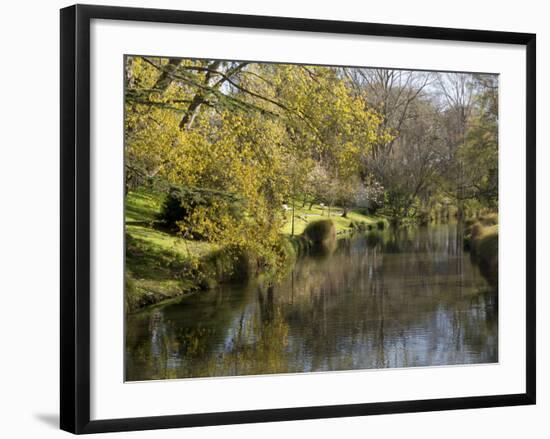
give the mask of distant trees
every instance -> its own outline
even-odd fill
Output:
[[[438,73],[438,84],[441,97],[442,117],[445,129],[445,159],[442,174],[447,178],[441,179],[443,190],[458,208],[458,215],[463,217],[465,208],[473,204],[482,205],[493,209],[497,207],[498,196],[497,192],[498,182],[498,77],[493,75],[452,73],[443,75]]]
[[[465,178],[469,183],[468,190],[469,200],[476,200],[492,209],[498,208],[498,77],[493,75],[479,75],[474,75],[474,83],[477,91],[474,110],[472,114],[470,127],[467,133],[465,145],[460,152],[461,158],[466,165]]]
[[[363,94],[366,104],[377,109],[382,118],[381,126],[392,135],[390,139],[378,143],[372,153],[364,157],[362,174],[365,181],[370,179],[379,183],[384,189],[383,205],[385,213],[397,223],[403,219],[416,216],[420,197],[427,192],[432,183],[438,161],[438,151],[441,145],[438,129],[437,108],[431,104],[429,90],[435,80],[431,73],[386,69],[347,69],[348,75],[353,79],[356,90]]]
[[[382,120],[380,128],[394,135],[389,139],[382,139],[373,149],[372,156],[376,158],[380,154],[390,153],[393,145],[410,115],[411,106],[424,91],[433,81],[433,74],[426,72],[386,69],[366,68],[346,68],[346,73],[351,79],[358,94],[364,97],[366,104],[376,109]]]
[[[454,73],[439,73],[419,72],[385,69],[345,69],[346,74],[352,81],[357,94],[363,96],[367,105],[377,109],[382,119],[380,126],[392,135],[390,140],[381,140],[363,160],[362,176],[365,181],[370,176],[384,187],[384,212],[397,223],[406,218],[416,218],[420,211],[430,210],[435,203],[443,201],[456,207],[458,216],[462,217],[467,206],[475,204],[493,209],[497,208],[498,166],[498,78],[494,75]]]

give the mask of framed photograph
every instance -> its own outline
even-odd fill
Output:
[[[535,404],[535,34],[210,13],[75,5],[61,10],[61,428],[73,434]]]

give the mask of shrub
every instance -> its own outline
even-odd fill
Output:
[[[474,240],[482,233],[483,227],[479,222],[473,224],[470,229],[470,236],[472,240]]]
[[[492,287],[498,287],[498,225],[494,225],[486,228],[474,242],[474,247],[477,260],[482,274],[487,280]]]
[[[322,220],[309,223],[305,229],[303,234],[306,238],[314,243],[319,243],[324,241],[328,239],[332,239],[335,235],[336,228],[332,220],[326,219],[328,220]]]
[[[138,302],[139,298],[135,282],[133,278],[126,272],[124,277],[125,283],[125,296],[124,294],[126,311],[130,312],[138,307]]]
[[[488,214],[483,216],[479,218],[479,222],[484,226],[493,226],[497,224],[498,224],[498,216],[497,212],[492,214]]]
[[[349,226],[351,228],[355,231],[360,232],[364,232],[367,230],[369,230],[370,225],[366,225],[368,224],[364,221],[352,221]]]
[[[258,270],[258,258],[251,252],[243,248],[231,246],[210,253],[199,261],[197,272],[197,276],[200,280],[201,286],[206,289],[211,288],[219,283],[230,282],[242,283],[255,275]]]
[[[383,230],[384,229],[386,224],[384,220],[378,220],[376,223],[376,225],[379,230]]]
[[[464,236],[463,238],[464,250],[472,250],[474,243],[475,239],[481,234],[484,226],[476,219],[470,219],[465,222]]]
[[[417,221],[418,225],[423,226],[425,226],[429,224],[432,220],[432,218],[430,212],[426,210],[421,210],[417,215]]]
[[[293,250],[294,258],[305,255],[309,253],[311,246],[311,242],[306,239],[303,235],[298,236],[294,235],[286,238],[291,245]]]
[[[476,221],[467,221],[464,237],[464,248],[470,250],[472,259],[478,264],[481,273],[493,288],[498,288],[498,214],[491,214],[480,218]]]
[[[187,237],[195,239],[208,239],[208,233],[201,224],[210,224],[211,228],[222,227],[222,217],[228,216],[233,219],[242,219],[244,204],[243,199],[231,193],[201,188],[181,186],[171,188],[163,202],[158,218],[163,225],[173,231],[183,232]],[[197,218],[200,217],[200,224]],[[200,212],[200,216],[195,214]]]
[[[311,243],[310,246],[311,250],[315,253],[325,254],[332,253],[336,248],[337,243],[336,238],[336,227],[332,220],[327,219],[309,223],[303,233],[303,238]]]
[[[464,224],[467,230],[469,228],[478,221],[476,218],[469,218],[464,221]]]

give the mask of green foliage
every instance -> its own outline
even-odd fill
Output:
[[[498,213],[493,213],[485,215],[484,215],[479,218],[479,222],[484,226],[491,226],[498,225],[499,221],[499,218]]]
[[[481,273],[486,278],[490,285],[496,288],[498,287],[498,224],[484,228],[472,241],[472,249],[475,259],[478,261]]]
[[[125,208],[126,216],[126,249],[125,294],[126,310],[132,311],[160,301],[190,293],[200,288],[195,278],[186,276],[191,261],[197,261],[216,250],[216,246],[208,242],[186,240],[154,227],[160,210],[162,195],[151,191],[141,190],[136,192],[129,192],[126,198]]]
[[[388,216],[392,222],[397,225],[405,220],[415,216],[419,210],[420,206],[419,199],[411,194],[408,188],[396,187],[386,190],[384,200],[384,206],[381,210],[384,214]]]
[[[496,82],[496,77],[484,76],[479,79],[482,83],[483,87],[476,97],[476,106],[471,119],[469,128],[466,133],[465,141],[459,151],[458,157],[464,164],[464,171],[466,180],[471,183],[468,189],[468,198],[476,200],[490,209],[498,208],[498,95]]]
[[[320,253],[324,254],[331,253],[336,249],[337,242],[336,241],[336,228],[334,223],[331,219],[318,221],[308,224],[302,235],[304,239],[310,243],[311,250],[315,253]]]
[[[244,200],[230,193],[216,190],[182,186],[171,188],[165,198],[160,210],[159,219],[166,227],[179,232],[185,237],[191,239],[198,239],[215,240],[215,235],[217,231],[225,226],[224,220],[235,221],[242,220],[245,205]]]
[[[497,88],[491,75],[448,75],[449,81],[440,81],[441,91],[426,86],[431,74],[399,71],[227,61],[129,56],[125,58],[125,167],[127,201],[126,210],[129,270],[128,291],[150,291],[146,281],[157,282],[168,296],[177,289],[185,290],[190,280],[204,287],[237,274],[243,278],[257,272],[272,273],[283,272],[296,255],[321,237],[385,227],[387,223],[371,214],[377,210],[393,224],[423,223],[442,216],[449,218],[455,211],[479,214],[497,209]],[[461,86],[473,98],[465,102],[453,100],[443,84]],[[327,236],[319,223],[331,226]]]
[[[352,221],[349,226],[351,228],[355,231],[358,232],[364,232],[370,229],[367,227],[369,226],[366,222],[362,221],[358,222],[356,221]]]
[[[284,236],[279,236],[268,254],[269,258],[261,255],[246,247],[231,245],[221,246],[215,243],[192,239],[184,239],[180,233],[170,233],[154,219],[159,217],[162,206],[161,194],[143,189],[137,192],[129,192],[126,199],[126,244],[125,301],[127,311],[133,311],[164,300],[181,296],[212,287],[222,282],[243,282],[261,272],[272,278],[279,278],[295,260],[299,250],[294,248],[294,241]]]
[[[472,259],[478,263],[481,273],[492,287],[498,288],[498,239],[499,233],[498,218],[498,214],[488,214],[476,219],[472,219],[467,222],[464,238],[464,245],[466,249],[470,250]]]

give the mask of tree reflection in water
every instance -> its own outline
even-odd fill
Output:
[[[302,258],[287,279],[276,285],[264,285],[260,278],[244,286],[225,286],[161,307],[128,316],[126,330],[126,379],[131,381],[157,379],[340,370],[487,363],[498,361],[498,318],[497,293],[490,289],[462,248],[461,229],[455,225],[442,225],[412,230],[404,229],[376,232],[340,242],[333,254]]]

